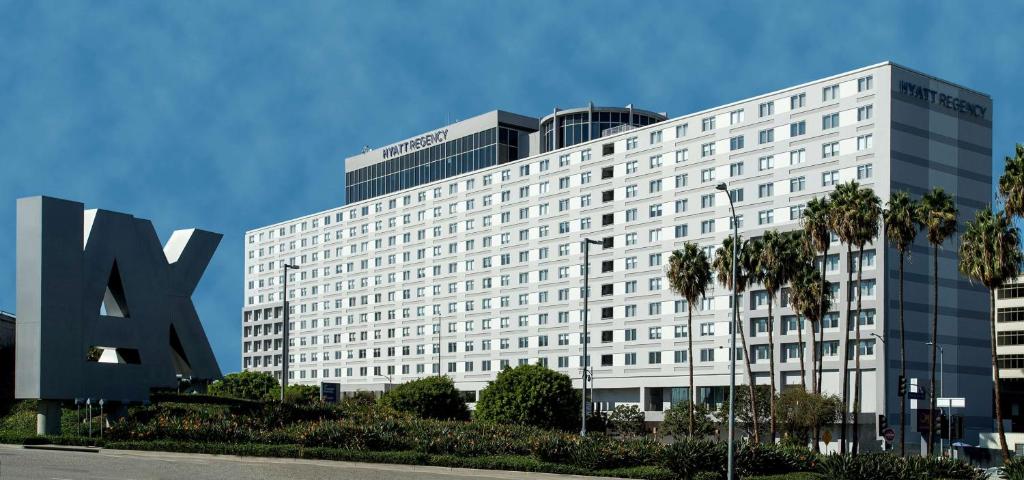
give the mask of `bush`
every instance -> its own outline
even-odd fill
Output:
[[[407,412],[422,418],[465,420],[469,419],[469,412],[464,400],[449,377],[431,376],[399,385],[388,392],[379,400],[381,404],[399,411]]]
[[[271,374],[258,372],[244,371],[238,373],[228,374],[223,378],[212,383],[207,390],[209,394],[219,396],[258,401],[274,400],[280,393],[280,384]]]
[[[727,450],[725,444],[703,439],[694,439],[687,437],[677,441],[665,449],[662,458],[662,465],[673,472],[680,478],[686,479],[693,478],[700,472],[714,472],[720,475],[725,473],[727,462]]]
[[[567,376],[539,365],[522,365],[517,367],[503,370],[481,393],[476,407],[475,418],[484,421],[551,428],[571,431],[578,427],[581,420],[579,408],[581,401],[580,393],[573,389],[571,379]]]
[[[285,402],[292,404],[309,404],[320,401],[320,390],[317,386],[293,384],[288,386],[285,391]]]
[[[682,401],[672,405],[665,413],[659,432],[677,439],[689,434],[689,401]],[[706,404],[696,403],[694,414],[694,438],[704,438],[718,435],[719,423],[715,413]]]
[[[818,471],[826,477],[847,480],[876,480],[880,478],[917,479],[959,479],[972,480],[980,477],[975,469],[963,461],[950,459],[929,457],[901,457],[888,453],[875,453],[855,456],[828,455],[821,460]]]
[[[1024,457],[1016,457],[1004,464],[1003,469],[1008,480],[1024,480]]]
[[[744,476],[785,474],[791,472],[812,471],[817,464],[817,455],[805,448],[784,446],[772,444],[758,444],[745,442],[739,444],[735,455],[737,471]]]
[[[622,435],[641,435],[646,433],[645,418],[644,412],[636,405],[617,405],[611,412],[608,418],[609,422],[616,432]]]

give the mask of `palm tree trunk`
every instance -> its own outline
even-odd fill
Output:
[[[930,419],[935,413],[937,404],[936,379],[937,330],[938,314],[938,244],[933,244],[933,310],[931,347],[931,373],[930,410]],[[930,457],[934,451],[934,433],[935,428],[929,428],[928,439],[927,452]]]
[[[798,334],[798,341],[800,348],[799,350],[800,354],[801,387],[806,391],[807,390],[805,374],[806,375],[804,355],[805,348],[802,335],[802,330],[803,324],[801,316],[799,314],[795,317],[797,318]],[[812,335],[812,345],[813,343],[813,333]]]
[[[901,377],[906,380],[906,362],[904,308],[904,253],[901,249],[899,259],[899,310],[900,332]],[[900,432],[901,437],[900,444],[900,455],[905,457],[906,451],[906,427],[907,423],[906,414],[906,397],[900,396]]]
[[[770,440],[774,444],[777,432],[776,421],[776,408],[775,401],[776,385],[775,376],[774,339],[773,334],[774,326],[772,310],[773,299],[774,295],[769,295],[768,314],[769,359],[770,369],[770,395],[769,399],[770,411]]]
[[[857,269],[857,313],[855,323],[855,345],[854,349],[855,365],[855,370],[854,372],[855,380],[853,412],[853,454],[856,455],[859,450],[859,418],[861,406],[861,390],[862,386],[861,377],[860,351],[859,347],[861,340],[861,331],[860,318],[862,311],[862,289],[863,253],[864,247],[862,243],[859,247]]]
[[[694,402],[695,398],[694,385],[693,349],[692,332],[692,303],[687,299],[688,314],[687,327],[689,375],[689,412],[688,431],[691,438],[693,437],[694,427]]]
[[[819,341],[822,351],[816,353],[818,364],[818,371],[816,383],[816,393],[820,395],[822,391],[823,360],[824,327],[823,323],[825,311],[821,302],[818,306],[819,313],[818,317],[819,325]],[[827,243],[823,253],[821,265],[821,286],[820,290],[823,297],[828,294],[825,290],[826,281],[826,262],[829,249]]]
[[[1001,407],[1001,400],[1000,377],[997,359],[996,338],[995,323],[996,319],[995,298],[995,288],[990,289],[990,324],[992,365],[994,374],[994,393],[995,411],[1001,452],[1004,464],[1008,463],[1010,458],[1003,425],[1003,419]]]
[[[812,377],[815,393],[820,395],[822,391],[823,357],[824,326],[823,321],[825,312],[822,304],[824,296],[828,294],[825,291],[826,277],[826,262],[828,254],[828,244],[826,244],[821,261],[821,269],[820,292],[822,296],[818,301],[818,317],[819,339],[818,346],[812,347],[812,364],[816,363],[817,375],[812,370]],[[815,426],[814,431],[814,439],[813,443],[815,452],[819,452],[820,426]],[[811,335],[813,343],[814,332],[812,330]],[[821,353],[817,350],[822,349]]]
[[[849,351],[850,311],[850,307],[851,299],[849,290],[853,280],[852,271],[848,268],[847,298],[845,311],[842,316],[847,320],[841,328],[841,356],[843,364],[842,373],[840,380],[842,384],[842,414],[840,426],[841,430],[840,437],[840,453],[845,454],[847,450],[847,423],[849,403],[849,361],[848,357]],[[847,244],[848,247],[846,261],[849,268],[849,260],[852,256],[852,244]]]
[[[749,400],[752,417],[756,420],[752,422],[753,424],[753,435],[755,444],[759,443],[759,429],[756,413],[756,401],[754,391],[754,377],[752,371],[751,362],[745,332],[741,327],[740,320],[737,318],[737,324],[732,328],[736,328],[740,336],[744,352],[744,361],[747,373],[748,381],[748,386]],[[739,301],[738,295],[733,301]]]

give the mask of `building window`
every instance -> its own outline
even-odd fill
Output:
[[[765,183],[767,184],[762,184],[758,186],[758,198],[765,198],[773,196],[773,191],[774,183]]]
[[[626,139],[626,149],[628,150],[632,150],[638,147],[638,141],[637,137],[633,136],[635,137],[630,137]]]
[[[873,105],[868,105],[857,108],[857,117],[858,121],[863,121],[868,120],[872,118],[873,110]]]
[[[839,142],[830,142],[822,145],[822,158],[830,158],[839,155]]]
[[[759,144],[765,144],[770,143],[774,141],[774,129],[767,129],[759,131]]]
[[[759,157],[759,171],[769,170],[774,168],[774,157],[771,155],[767,156]]]
[[[822,129],[825,130],[839,127],[839,113],[830,113],[832,114],[827,114],[822,117]]]
[[[743,162],[736,162],[731,164],[730,165],[730,177],[734,177],[739,176],[743,174]]]
[[[715,179],[715,168],[714,167],[710,168],[704,169],[701,172],[701,179],[702,183],[713,182]]]
[[[774,115],[774,104],[773,100],[768,102],[760,103],[758,108],[759,114],[759,118],[763,118],[769,116]]]
[[[801,121],[790,124],[790,137],[794,137],[804,135],[806,132],[806,121]]]
[[[761,225],[772,224],[774,217],[774,210],[763,210],[758,213],[758,224]]]
[[[658,130],[660,131],[655,131],[650,133],[650,144],[662,143],[662,131]]]
[[[701,149],[701,155],[703,159],[703,157],[714,156],[716,148],[714,142],[710,142],[708,143],[702,144]]]
[[[681,138],[686,136],[688,132],[688,124],[684,124],[676,126],[676,136],[677,138]]]
[[[743,109],[738,109],[740,110],[735,110],[730,112],[730,125],[735,125],[741,123],[745,120],[745,114]]]
[[[822,89],[822,101],[833,101],[838,99],[839,88],[838,84],[834,85],[827,86]]]
[[[730,151],[738,150],[744,148],[744,137],[742,135],[730,138]]]
[[[858,92],[862,92],[870,90],[873,88],[873,76],[869,75],[869,76],[862,77],[857,80]]]
[[[716,117],[712,116],[708,117],[702,119],[702,131],[705,132],[715,129],[715,118]]]
[[[861,151],[873,148],[873,134],[865,134],[857,137],[857,150]]]
[[[804,107],[806,104],[806,94],[800,93],[801,94],[794,95],[790,97],[790,101],[791,105],[790,106],[791,110],[793,110]]]
[[[805,189],[805,177],[801,176],[796,178],[790,179],[790,192],[792,193],[802,191]]]
[[[682,149],[684,150],[679,150],[675,152],[675,159],[676,163],[681,163],[685,162],[689,160],[688,149]]]
[[[839,179],[839,174],[838,170],[834,170],[830,171],[822,172],[822,186],[825,187],[833,186],[837,184]]]
[[[857,176],[858,180],[868,179],[872,177],[873,169],[872,164],[857,165]]]
[[[790,165],[795,165],[804,163],[806,156],[805,149],[795,150],[790,152]]]

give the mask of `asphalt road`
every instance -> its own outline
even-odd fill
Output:
[[[380,480],[525,479],[549,480],[569,478],[593,480],[597,477],[585,477],[498,471],[407,466],[309,460],[282,459],[114,450],[102,450],[98,453],[25,449],[19,446],[0,445],[0,480],[98,480],[173,479],[203,480],[240,479]]]

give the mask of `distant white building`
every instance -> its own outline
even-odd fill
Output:
[[[688,396],[687,336],[693,334],[697,400],[716,404],[727,398],[729,362],[729,291],[715,284],[695,311],[693,332],[686,331],[686,306],[664,279],[669,254],[689,240],[711,253],[731,231],[727,198],[714,187],[724,181],[735,198],[742,237],[751,239],[770,229],[796,230],[806,201],[827,194],[839,183],[855,180],[875,190],[884,202],[893,191],[906,190],[916,197],[938,185],[954,195],[963,220],[991,199],[991,99],[986,95],[886,62],[674,118],[628,108],[613,110],[619,125],[610,124],[613,109],[591,107],[557,112],[539,121],[498,111],[425,134],[346,160],[349,204],[246,232],[245,292],[242,316],[242,364],[245,369],[281,374],[281,266],[286,262],[301,266],[288,274],[291,321],[290,377],[299,384],[340,383],[342,390],[382,390],[385,385],[441,373],[451,376],[460,389],[476,394],[504,367],[539,362],[579,380],[583,363],[593,365],[595,400],[605,409],[621,403],[639,404],[650,421],[659,421],[668,406]],[[828,279],[836,284],[837,302],[824,323],[825,389],[840,392],[842,308],[849,296],[862,295],[863,439],[877,439],[876,414],[884,414],[897,426],[899,353],[897,255],[880,238],[865,251],[863,283],[858,289],[845,281],[852,264],[843,245],[833,243],[826,262]],[[946,395],[968,396],[967,441],[992,428],[987,294],[957,275],[954,238],[940,251],[940,341],[946,348]],[[908,376],[927,383],[931,309],[931,250],[921,235],[906,268]],[[765,291],[756,284],[743,295],[742,318],[757,383],[768,383],[767,307]],[[775,307],[777,386],[800,385],[798,322],[782,294],[782,308]],[[581,241],[587,237],[604,243],[591,249],[590,359],[581,358],[582,260]],[[492,156],[488,149],[505,150],[512,143],[502,129],[515,131],[516,154]]]

